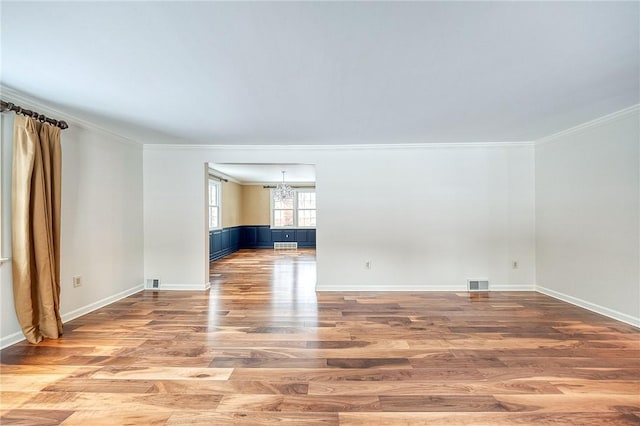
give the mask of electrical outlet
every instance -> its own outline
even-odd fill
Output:
[[[514,269],[518,269],[518,261],[512,261],[512,268]]]
[[[81,287],[82,285],[82,277],[80,276],[74,276],[72,282],[73,280],[73,286],[74,288]]]

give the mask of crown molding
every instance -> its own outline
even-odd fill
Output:
[[[145,151],[243,151],[249,150],[280,151],[294,150],[299,151],[334,151],[388,150],[457,149],[464,148],[488,148],[525,147],[534,146],[535,141],[515,141],[489,142],[485,141],[471,142],[449,142],[404,143],[358,144],[293,144],[289,145],[253,144],[248,145],[218,144],[171,144],[151,143],[134,140],[99,125],[45,104],[19,91],[0,84],[0,92],[5,100],[34,110],[63,119],[69,123],[71,128],[74,125],[95,130],[115,138],[120,142],[137,146],[142,146]]]
[[[321,151],[352,150],[356,151],[365,150],[401,150],[444,149],[479,148],[533,147],[536,144],[532,141],[522,141],[520,142],[469,142],[459,143],[455,142],[447,143],[427,143],[405,144],[353,144],[337,145],[333,144],[319,145],[240,145],[218,144],[198,145],[200,144],[144,144],[143,149],[147,151],[253,151],[257,150],[270,151]]]
[[[53,116],[57,119],[61,119],[65,121],[69,124],[69,129],[63,131],[67,131],[74,126],[94,130],[109,136],[115,138],[117,142],[138,147],[142,147],[143,143],[129,138],[119,134],[100,126],[95,123],[91,122],[45,104],[27,95],[16,90],[0,84],[0,93],[3,100],[14,103],[26,108],[32,109],[44,114]]]
[[[640,104],[636,104],[631,106],[607,115],[595,119],[570,128],[547,136],[535,141],[535,146],[543,145],[555,141],[560,138],[585,131],[589,129],[594,128],[622,119],[634,114],[640,114]]]
[[[317,186],[315,181],[311,182],[294,182],[288,181],[285,182],[296,189],[313,189]],[[262,182],[249,181],[245,182],[240,182],[240,185],[247,186],[269,186],[274,187],[282,181]]]

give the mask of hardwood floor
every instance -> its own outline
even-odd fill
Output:
[[[1,424],[113,425],[118,424],[294,424],[391,425],[424,424],[514,425],[529,424],[605,425],[640,424],[640,330],[534,292],[493,293],[315,293],[315,251],[277,252],[270,250],[243,250],[215,263],[212,272],[212,289],[208,292],[141,292],[66,324],[63,338],[34,346],[22,342],[1,351]]]

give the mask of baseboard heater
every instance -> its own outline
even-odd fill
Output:
[[[274,242],[274,250],[297,250],[298,246],[298,242]]]
[[[488,291],[489,289],[489,281],[485,279],[471,279],[467,281],[468,283],[468,290],[471,291]]]

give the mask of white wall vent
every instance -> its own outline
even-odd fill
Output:
[[[470,279],[466,282],[468,282],[468,290],[471,291],[488,291],[489,289],[489,281],[486,279]]]
[[[274,250],[297,250],[298,246],[297,247],[297,242],[274,242]]]
[[[148,289],[159,289],[160,285],[160,280],[158,279],[147,279],[145,288]]]

